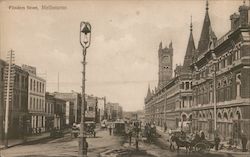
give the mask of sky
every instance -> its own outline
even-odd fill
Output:
[[[143,109],[145,96],[149,85],[153,90],[158,82],[158,48],[161,41],[163,42],[163,47],[168,46],[172,40],[174,52],[173,65],[182,64],[186,49],[190,31],[190,23],[192,15],[193,31],[196,48],[199,39],[205,12],[205,0],[112,0],[58,1],[7,1],[0,1],[0,58],[6,61],[6,54],[12,48],[15,52],[15,63],[19,65],[25,64],[37,67],[38,75],[45,78],[47,82],[47,92],[53,92],[58,90],[58,73],[59,75],[59,92],[71,92],[71,90],[81,92],[82,66],[81,62],[82,58],[82,49],[79,40],[80,21],[87,21],[92,25],[91,44],[87,51],[86,80],[86,93],[101,97],[106,96],[107,101],[120,103],[125,111],[133,111]],[[209,0],[209,13],[212,27],[218,39],[230,30],[230,15],[238,10],[239,6],[243,4],[243,0]],[[42,9],[43,4],[45,6],[63,7],[65,9]],[[27,6],[37,7],[39,10],[33,10],[27,9]],[[25,7],[25,10],[19,9],[12,9],[15,7]]]

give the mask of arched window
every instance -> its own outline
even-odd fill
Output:
[[[228,116],[226,112],[224,112],[223,118],[224,120],[228,120]]]
[[[239,98],[240,97],[241,85],[241,73],[238,73],[236,76],[236,98]]]
[[[221,120],[222,118],[222,116],[220,112],[218,114],[218,119]]]
[[[236,113],[236,117],[238,121],[239,120],[241,119],[241,114],[238,110]]]
[[[187,117],[186,114],[183,114],[182,116],[182,120],[185,121],[187,121]]]

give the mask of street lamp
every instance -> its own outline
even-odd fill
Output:
[[[88,146],[85,135],[85,130],[84,126],[85,118],[85,76],[86,58],[86,49],[90,46],[91,38],[91,27],[90,23],[86,22],[81,22],[80,25],[80,43],[83,49],[83,58],[82,65],[83,63],[82,80],[82,97],[81,114],[80,132],[79,141],[79,157],[87,157],[87,150]]]

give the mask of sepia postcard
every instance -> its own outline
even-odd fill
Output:
[[[0,157],[185,157],[250,157],[250,0],[245,0],[0,0]]]

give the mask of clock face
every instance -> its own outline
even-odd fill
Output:
[[[168,56],[164,56],[162,59],[162,63],[165,64],[171,63],[170,62],[170,57]]]

